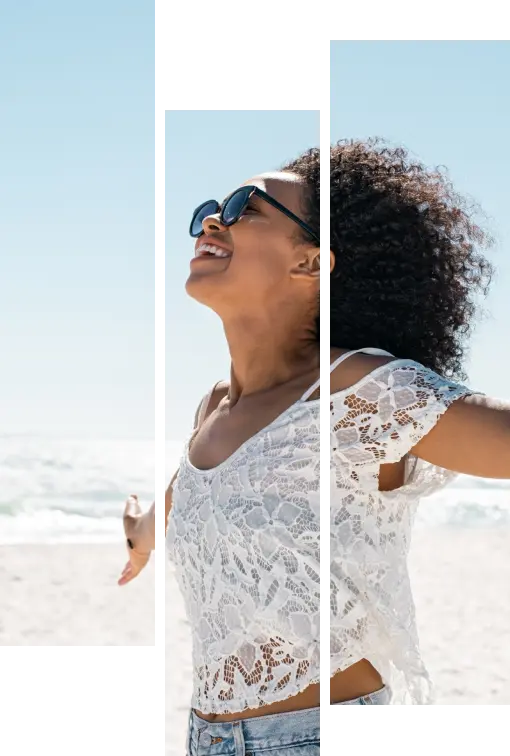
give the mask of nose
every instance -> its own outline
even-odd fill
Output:
[[[206,216],[202,222],[202,226],[205,234],[209,234],[212,232],[221,232],[226,231],[227,227],[221,223],[220,216],[220,212]]]

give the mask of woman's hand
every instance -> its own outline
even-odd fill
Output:
[[[138,575],[148,562],[154,546],[155,538],[154,515],[154,504],[146,513],[142,512],[137,496],[131,495],[126,502],[123,520],[129,559],[118,581],[119,586],[125,585]]]

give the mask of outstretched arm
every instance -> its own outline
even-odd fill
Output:
[[[482,396],[474,395],[454,402],[440,419],[437,424],[411,451],[413,455],[433,464],[456,472],[485,478],[510,479],[510,404]]]
[[[142,512],[136,496],[132,495],[127,501],[124,516],[124,526],[126,537],[134,548],[128,547],[129,560],[124,568],[118,583],[120,585],[125,585],[138,575],[149,560],[152,551],[155,545],[155,507],[154,502],[147,512]],[[172,506],[172,498],[173,486],[178,474],[178,470],[173,476],[165,493],[165,533],[167,528],[169,514]],[[203,401],[202,401],[195,415],[195,428],[197,430]]]

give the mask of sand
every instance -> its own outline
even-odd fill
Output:
[[[410,563],[422,653],[436,688],[436,704],[499,704],[510,705],[510,529],[503,526],[491,528],[437,528],[417,529],[414,534]]]
[[[415,530],[410,561],[423,655],[436,686],[437,704],[510,704],[510,528],[495,527],[491,529],[428,528]],[[150,645],[154,643],[154,563],[132,584],[121,589],[115,582],[126,558],[123,544],[108,545],[0,546],[0,645]],[[190,632],[175,578],[168,567],[166,587],[167,756],[183,756],[191,689],[191,655]]]
[[[0,546],[0,648],[161,648],[161,695],[160,700],[161,754],[183,756],[191,691],[191,660],[190,631],[184,615],[184,607],[173,575],[164,556],[155,555],[143,573],[131,583],[121,588],[115,583],[127,559],[123,544],[112,545]]]

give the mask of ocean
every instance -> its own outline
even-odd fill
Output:
[[[154,499],[154,444],[152,440],[78,440],[12,436],[1,436],[0,441],[0,544],[25,543],[93,543],[123,541],[122,515],[126,498],[131,493],[137,493],[142,506],[149,506]]]
[[[110,542],[123,540],[122,514],[126,497],[131,493],[138,494],[142,506],[147,507],[154,499],[154,443],[150,440],[78,440],[4,436],[0,438],[0,544],[23,543],[73,543]],[[457,527],[497,526],[510,524],[510,482],[482,480],[461,476],[443,491],[422,501],[417,516],[417,527],[448,525]],[[169,443],[167,447],[168,480],[178,466],[182,444]]]

